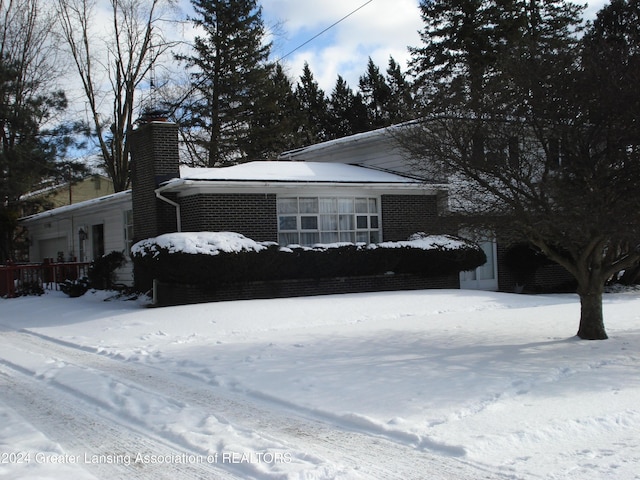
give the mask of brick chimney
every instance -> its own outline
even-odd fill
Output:
[[[131,156],[131,174],[134,232],[134,241],[137,241],[176,231],[176,208],[156,197],[155,190],[164,182],[171,179],[180,177],[178,146],[178,128],[176,124],[155,116],[145,116],[138,121],[138,127],[128,134],[128,138]]]

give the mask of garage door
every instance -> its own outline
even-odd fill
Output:
[[[42,240],[39,241],[39,246],[40,258],[36,260],[41,261],[46,258],[51,258],[57,260],[60,253],[64,256],[62,257],[66,259],[68,247],[67,236],[50,239]]]

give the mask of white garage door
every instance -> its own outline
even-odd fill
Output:
[[[64,258],[66,259],[67,255],[68,245],[67,236],[50,239],[42,240],[39,241],[40,262],[41,261],[46,258],[51,258],[55,261],[57,260],[60,252],[62,252]]]

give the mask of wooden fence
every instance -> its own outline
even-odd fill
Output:
[[[20,295],[24,293],[33,292],[39,289],[57,289],[59,284],[67,280],[75,280],[86,276],[90,263],[80,262],[67,262],[55,263],[48,261],[38,264],[16,264],[0,265],[0,297],[12,298]]]

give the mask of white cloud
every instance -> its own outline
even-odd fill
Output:
[[[263,13],[267,23],[279,20],[284,22],[282,28],[287,32],[285,38],[275,37],[274,42],[275,57],[285,55],[350,13],[362,7],[350,16],[285,59],[290,73],[297,80],[302,71],[304,61],[308,62],[313,73],[322,88],[328,93],[332,90],[339,73],[345,78],[352,88],[356,88],[359,76],[365,73],[368,56],[384,71],[391,55],[402,65],[409,59],[408,46],[417,46],[419,42],[418,31],[422,25],[417,0],[374,0],[367,4],[365,0],[329,0],[321,2],[302,2],[298,0],[264,0]]]

